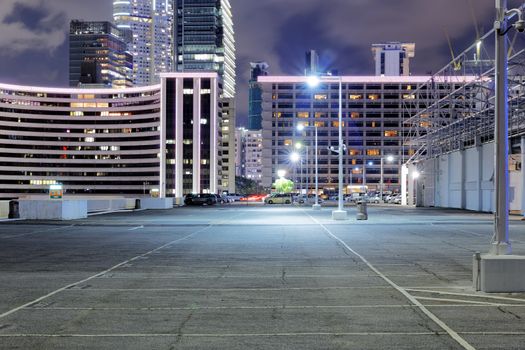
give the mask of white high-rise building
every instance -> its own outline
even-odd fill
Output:
[[[244,177],[255,181],[260,185],[262,181],[262,148],[263,144],[262,135],[262,130],[250,130],[243,128],[237,128],[235,132],[236,138],[236,176]]]
[[[372,47],[372,51],[374,55],[375,65],[375,76],[406,76],[410,75],[410,59],[415,57],[415,44],[413,43],[387,42],[389,43],[373,44]]]
[[[140,86],[148,85],[158,83],[160,80],[159,73],[172,71],[173,65],[173,1],[169,0],[113,0],[113,16],[114,22],[120,29],[129,29],[132,35],[128,43],[128,50],[133,54],[133,80],[135,85]]]

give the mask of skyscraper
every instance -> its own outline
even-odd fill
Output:
[[[180,72],[203,71],[216,71],[222,79],[223,91],[223,96],[227,98],[235,97],[235,44],[232,14],[229,0],[174,0],[176,7],[175,23],[174,27],[176,69]]]
[[[134,84],[140,86],[153,84],[160,81],[159,74],[165,72],[173,71],[173,0],[113,0],[113,14],[114,22],[118,28],[123,28],[131,30],[132,34],[128,44],[128,49],[132,53],[134,62],[133,73],[133,78]]]
[[[248,127],[249,130],[258,130],[262,129],[262,89],[261,85],[257,82],[258,76],[268,76],[268,71],[269,65],[265,62],[250,62],[251,69],[250,73],[249,90],[249,104]]]
[[[131,54],[127,51],[127,47],[125,41],[126,31],[119,29],[110,22],[89,22],[74,20],[70,22],[69,45],[69,68],[70,86],[74,87],[86,85],[91,86],[122,88],[132,86],[132,72],[133,60]]]
[[[235,112],[235,45],[232,12],[229,0],[174,0],[175,19],[174,30],[174,45],[175,53],[174,58],[177,72],[218,72],[222,88],[220,101],[222,112],[220,122],[220,130],[221,134],[220,143],[221,163],[220,174],[220,187],[221,191],[235,192],[235,127],[236,123]]]
[[[319,56],[316,50],[310,50],[306,52],[305,57],[305,74],[306,76],[317,75],[319,72]]]
[[[387,42],[389,43],[373,44],[372,47],[372,51],[374,55],[375,65],[375,75],[378,76],[384,75],[385,76],[406,76],[410,75],[410,58],[415,57],[415,44],[413,43]]]

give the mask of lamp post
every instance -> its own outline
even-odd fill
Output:
[[[384,168],[383,170],[384,162],[384,157],[381,158],[380,177],[380,196],[381,202],[383,199],[384,179]],[[390,155],[386,157],[387,162],[391,163],[392,161],[393,163],[394,157],[391,155]]]
[[[338,170],[339,174],[338,178],[339,182],[338,197],[338,209],[332,212],[332,220],[347,220],[347,213],[344,209],[343,194],[343,153],[345,147],[343,143],[342,128],[342,76],[335,77],[327,76],[319,77],[313,76],[308,79],[309,85],[313,87],[318,85],[320,81],[333,82],[338,82],[339,86],[339,109],[338,113],[339,133],[338,151],[339,159],[339,163]]]
[[[299,131],[303,131],[307,128],[314,128],[315,137],[314,141],[315,163],[315,202],[312,207],[315,210],[320,210],[321,206],[319,205],[318,194],[318,133],[317,124],[316,126],[315,122],[313,126],[308,126],[308,127],[301,123],[302,124],[298,124],[297,128]]]
[[[299,153],[295,151],[290,154],[290,159],[292,163],[298,163],[296,162],[300,161],[301,157],[300,157]],[[297,180],[297,179],[298,178],[294,179]],[[295,170],[294,172],[296,173]],[[295,169],[295,166],[294,167]]]

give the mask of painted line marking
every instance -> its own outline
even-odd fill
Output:
[[[430,290],[418,289],[406,288],[405,290],[413,292],[427,293],[443,295],[447,295],[460,296],[478,298],[482,298],[500,300],[510,301],[525,302],[525,298],[522,299],[518,298],[503,297],[501,296],[487,295],[483,294],[483,295],[470,294],[466,293],[446,292],[444,291]]]
[[[181,238],[174,240],[154,249],[140,255],[134,257],[118,264],[104,271],[98,273],[80,281],[78,281],[58,289],[41,297],[22,305],[1,314],[0,315],[0,319],[4,318],[22,309],[46,299],[59,293],[101,276],[114,270],[122,266],[149,255],[155,252],[187,239],[192,237],[197,234],[212,227],[213,226],[208,226],[204,228],[194,232]]]
[[[128,231],[134,231],[139,229],[143,229],[144,227],[144,225],[139,225],[141,226],[134,227],[127,230]]]
[[[314,287],[310,288],[306,287],[278,288],[91,288],[83,290],[81,292],[98,291],[110,291],[131,292],[156,291],[154,292],[163,291],[170,291],[193,292],[201,291],[204,292],[235,292],[256,291],[254,292],[263,291],[306,291],[335,290],[347,290],[370,289],[392,289],[392,286],[372,286],[368,287]],[[78,291],[78,289],[66,289],[66,291]]]
[[[208,310],[264,310],[268,309],[293,310],[324,309],[352,309],[403,308],[417,308],[417,306],[412,304],[403,304],[395,305],[391,304],[377,305],[305,305],[295,306],[291,305],[287,306],[280,305],[266,306],[230,306],[176,307],[52,307],[36,307],[26,308],[24,311],[36,310],[43,311],[63,310],[68,311],[174,311],[178,310],[183,311],[199,310],[203,311]],[[483,303],[473,302],[470,304],[445,304],[427,305],[431,307],[463,308],[467,307],[471,308],[480,307],[505,307],[510,306],[521,307],[525,307],[525,304]],[[453,299],[448,301],[461,303],[466,301]],[[425,300],[434,300],[431,298],[425,298]],[[440,301],[445,299],[435,299]]]
[[[415,305],[428,317],[438,325],[451,337],[465,349],[470,350],[475,350],[475,348],[464,339],[456,332],[424,306],[423,304],[405,290],[383,274],[364,257],[354,250],[340,238],[334,234],[324,225],[305,211],[303,210],[304,213],[321,226],[326,233],[345,247],[350,252],[363,261],[368,267],[382,278],[386,282],[407,298],[407,299]]]
[[[420,297],[416,296],[415,298],[419,300],[439,301],[448,302],[452,302],[470,304],[474,304],[490,306],[512,306],[516,304],[506,304],[494,303],[478,301],[473,301],[457,299],[441,298],[424,297]],[[428,305],[429,307],[433,307],[435,305]]]
[[[8,239],[21,237],[39,233],[43,233],[47,232],[56,231],[64,229],[69,228],[76,226],[77,225],[73,224],[71,225],[58,227],[44,230],[38,230],[26,233],[14,235],[6,236],[0,236],[0,239]]]
[[[0,338],[19,338],[32,337],[43,338],[47,337],[52,338],[88,338],[133,337],[145,338],[150,337],[185,337],[192,338],[196,337],[217,338],[248,337],[269,337],[310,336],[409,336],[429,336],[444,335],[447,333],[441,332],[303,332],[299,333],[292,332],[288,333],[249,333],[227,334],[190,334],[186,333],[182,335],[173,333],[157,334],[136,334],[132,333],[128,334],[0,334]]]

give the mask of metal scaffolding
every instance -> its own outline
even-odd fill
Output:
[[[494,39],[494,29],[486,34],[430,78],[427,82],[414,90],[414,99],[404,101],[405,112],[411,117],[404,121],[404,146],[408,156],[404,163],[416,163],[422,160],[437,157],[443,154],[489,142],[494,141]],[[525,36],[513,33],[509,39],[509,137],[525,135]]]

